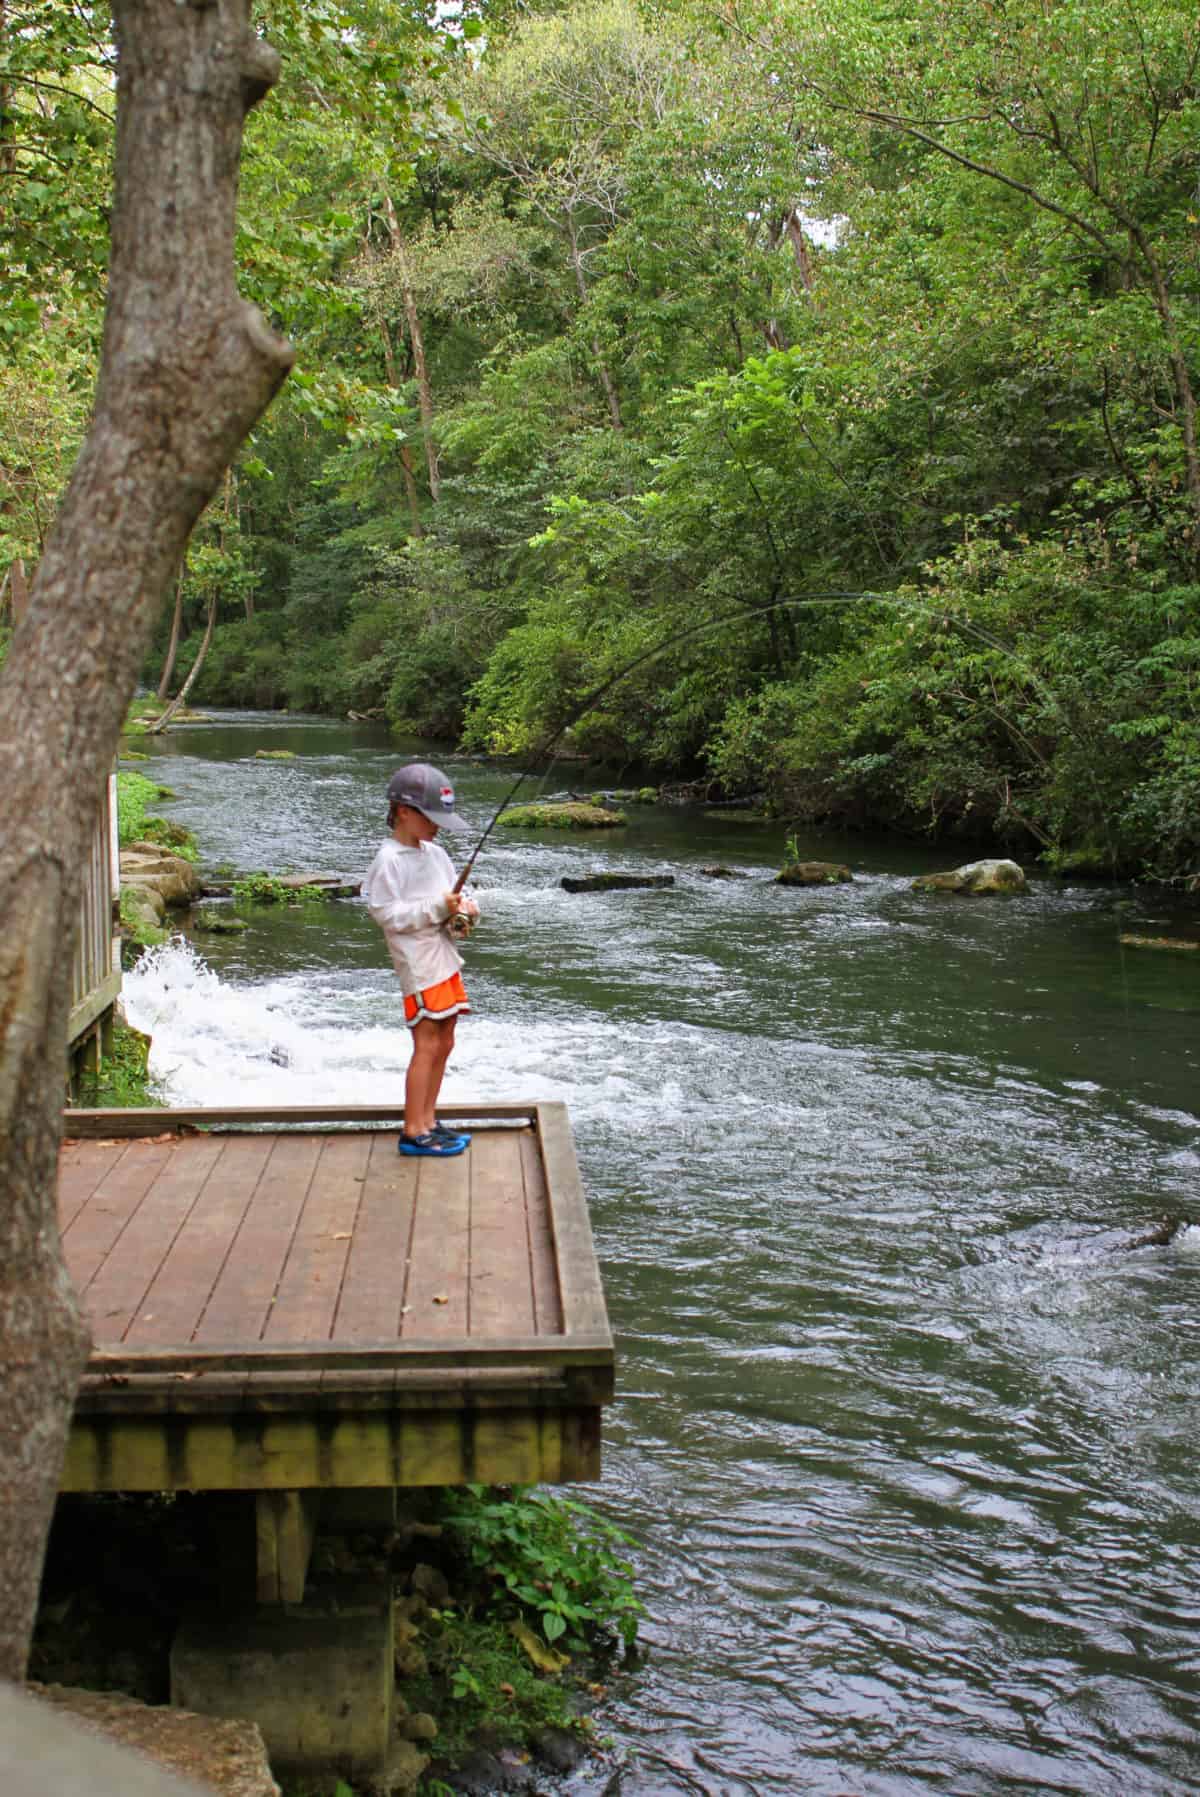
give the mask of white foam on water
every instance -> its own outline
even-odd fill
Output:
[[[296,974],[238,986],[223,979],[181,938],[146,953],[124,980],[124,1005],[131,1024],[152,1037],[149,1071],[163,1098],[172,1105],[210,1107],[400,1103],[409,1055],[410,1035],[400,1020],[399,992],[391,971],[370,969],[344,975]],[[709,1099],[693,1082],[681,1082],[675,1053],[682,1033],[691,1035],[685,1058],[693,1074],[718,1046],[696,1031],[653,1024],[634,1025],[531,1009],[518,1018],[480,1013],[463,1020],[442,1095],[445,1103],[559,1101],[569,1103],[574,1118],[645,1125],[666,1111],[679,1120],[705,1114]]]
[[[1177,1233],[1173,1244],[1178,1251],[1200,1257],[1200,1225],[1190,1224],[1185,1226]]]

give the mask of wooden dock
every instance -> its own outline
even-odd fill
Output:
[[[90,1319],[95,1348],[78,1398],[63,1482],[64,1491],[205,1490],[281,1494],[260,1502],[260,1531],[274,1514],[284,1530],[314,1491],[452,1484],[586,1480],[600,1476],[600,1409],[613,1395],[613,1347],[565,1106],[532,1104],[441,1112],[472,1130],[470,1150],[453,1160],[411,1159],[397,1154],[399,1114],[377,1109],[67,1112],[60,1172],[60,1219],[67,1263]]]

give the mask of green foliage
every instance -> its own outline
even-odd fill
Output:
[[[437,1612],[421,1631],[429,1668],[428,1676],[404,1680],[403,1691],[411,1709],[431,1707],[438,1716],[437,1754],[451,1762],[468,1752],[481,1732],[496,1745],[526,1746],[549,1727],[568,1728],[581,1726],[570,1704],[570,1690],[564,1682],[538,1674],[503,1620],[473,1618],[448,1609]]]
[[[174,821],[155,817],[145,817],[141,829],[141,839],[160,844],[174,855],[194,863],[199,861],[199,846],[193,833],[184,826]]]
[[[104,1056],[99,1070],[87,1069],[81,1076],[78,1103],[85,1108],[137,1108],[158,1106],[160,1102],[148,1075],[147,1063],[150,1044],[149,1038],[118,1021],[114,1027],[112,1047]]]
[[[626,1537],[584,1505],[531,1489],[504,1494],[488,1488],[474,1486],[446,1493],[447,1522],[463,1539],[473,1566],[505,1591],[513,1614],[526,1614],[539,1625],[548,1643],[559,1642],[578,1653],[615,1631],[627,1648],[633,1645],[642,1608],[633,1591],[632,1567],[623,1552],[629,1545]]]
[[[265,906],[282,905],[296,906],[323,900],[324,896],[319,887],[308,886],[290,887],[280,877],[263,872],[253,872],[232,882],[232,895],[240,904]]]
[[[637,662],[570,731],[571,749],[618,767],[714,775],[731,791],[768,790],[776,812],[1010,841],[1051,864],[1181,878],[1200,860],[1196,692],[1200,550],[1200,454],[1194,431],[1200,363],[1200,243],[1195,172],[1200,24],[1185,1],[919,1],[888,12],[868,0],[744,0],[736,19],[683,4],[492,8],[457,25],[374,0],[266,0],[260,16],[284,52],[284,81],[248,121],[238,255],[245,288],[299,344],[298,370],[195,535],[183,581],[184,673],[216,604],[216,629],[197,693],[212,702],[382,714],[394,727],[508,754],[536,750],[591,691]],[[6,442],[0,564],[37,553],[86,416],[103,286],[113,67],[106,8],[16,0],[0,62],[11,177],[0,231],[16,295],[0,333],[0,437]]]
[[[118,836],[120,844],[124,846],[144,836],[147,819],[147,806],[159,799],[159,786],[143,775],[128,771],[120,771],[117,777]]]

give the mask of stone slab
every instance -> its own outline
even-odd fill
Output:
[[[222,1719],[162,1706],[148,1706],[118,1693],[100,1693],[58,1685],[31,1685],[27,1688],[38,1699],[75,1719],[88,1730],[126,1748],[205,1791],[218,1793],[220,1797],[279,1797],[279,1788],[271,1773],[262,1734],[254,1723],[240,1719]]]

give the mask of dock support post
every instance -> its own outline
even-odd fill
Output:
[[[195,1615],[181,1623],[171,1648],[171,1704],[206,1715],[253,1720],[261,1729],[275,1775],[303,1789],[341,1777],[368,1783],[381,1778],[391,1749],[394,1696],[394,1628],[390,1593],[346,1583],[318,1601]]]
[[[256,1493],[255,1533],[256,1537],[256,1594],[259,1604],[302,1603],[321,1498],[320,1491],[277,1490]]]

